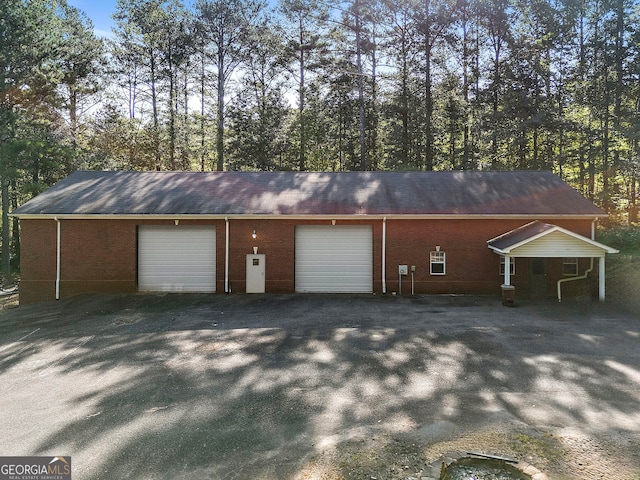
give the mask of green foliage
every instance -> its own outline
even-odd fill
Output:
[[[277,7],[252,0],[199,0],[192,9],[178,1],[140,0],[119,3],[117,36],[111,46],[114,83],[107,91],[116,110],[127,108],[125,117],[136,120],[127,141],[139,142],[127,157],[118,149],[89,152],[88,158],[103,157],[92,164],[123,168],[272,169],[355,170],[364,165],[372,169],[552,169],[617,218],[637,210],[640,187],[640,131],[637,77],[640,73],[640,50],[635,47],[640,36],[640,11],[628,0],[606,3],[589,0],[579,5],[568,2],[492,0],[461,0],[454,5],[450,0],[345,2],[340,6],[309,0],[282,0]]]
[[[603,243],[619,250],[622,255],[627,255],[640,256],[640,226],[636,225],[616,225],[599,232],[599,236],[598,240]]]
[[[82,129],[86,128],[84,114],[93,98],[101,89],[101,75],[105,64],[104,51],[104,42],[95,36],[92,23],[85,14],[73,7],[62,4],[59,15],[60,19],[60,44],[57,49],[55,59],[60,72],[59,87],[59,94],[62,99],[62,109],[66,117],[69,140],[73,149],[80,151],[84,145],[78,145],[83,143]]]
[[[58,110],[59,100],[56,94],[56,85],[62,76],[56,55],[62,41],[59,29],[60,23],[56,13],[56,2],[44,0],[4,1],[0,13],[0,177],[2,204],[2,270],[8,274],[10,267],[11,227],[8,216],[9,210],[17,205],[25,192],[38,192],[45,174],[48,181],[57,178],[57,173],[64,170],[66,157],[57,130],[62,124]]]

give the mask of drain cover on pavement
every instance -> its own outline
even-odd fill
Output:
[[[467,457],[456,460],[447,466],[443,466],[440,480],[531,480],[530,476],[525,474],[516,468],[504,461],[492,459]]]

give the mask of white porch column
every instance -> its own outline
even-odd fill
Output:
[[[604,303],[605,300],[605,257],[603,254],[599,259],[599,300]]]
[[[59,218],[55,217],[54,219],[57,225],[56,242],[56,269],[55,292],[55,299],[58,300],[60,299],[61,268],[61,222]]]
[[[230,246],[229,225],[229,221],[228,217],[225,217],[225,283],[224,287],[225,293],[230,293],[229,282],[229,252]]]
[[[381,271],[382,279],[382,293],[385,294],[387,293],[386,282],[386,228],[387,218],[383,216],[382,231],[382,257],[381,261],[382,273]]]
[[[504,260],[504,285],[509,286],[510,284],[510,264],[511,260],[509,255],[505,255]]]

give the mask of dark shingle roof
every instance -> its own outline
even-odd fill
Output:
[[[79,171],[69,176],[14,211],[14,216],[41,215],[328,215],[494,215],[605,216],[604,212],[551,172],[519,171],[515,172],[376,172],[315,173],[309,172],[119,172]]]
[[[489,247],[499,250],[503,250],[533,238],[551,231],[558,228],[554,225],[537,221],[535,221],[510,231],[505,234],[488,241]]]

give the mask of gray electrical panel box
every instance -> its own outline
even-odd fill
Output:
[[[408,273],[408,266],[406,265],[399,265],[399,274],[402,275],[407,275]]]

